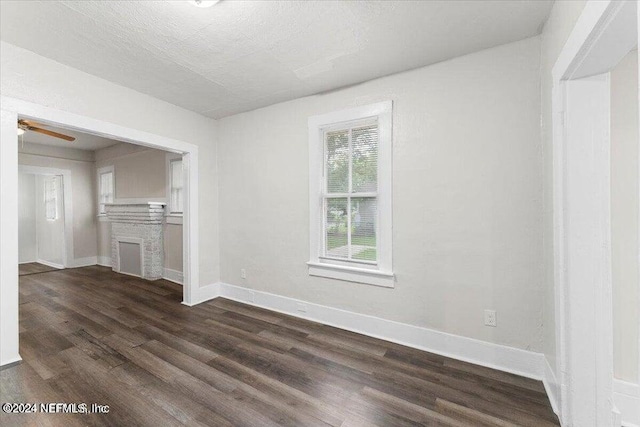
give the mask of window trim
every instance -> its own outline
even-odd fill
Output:
[[[309,275],[393,288],[395,284],[395,279],[392,266],[392,101],[385,101],[368,105],[311,117],[308,120],[309,142],[309,187],[310,227],[310,251],[308,265]],[[377,265],[368,265],[361,263],[350,266],[329,259],[322,254],[324,236],[322,224],[323,213],[324,165],[324,152],[325,148],[324,133],[328,130],[348,126],[350,122],[362,121],[370,118],[378,118],[378,183],[377,198],[378,220],[378,256]]]
[[[113,200],[115,203],[116,196],[115,192],[116,186],[116,178],[115,169],[114,165],[110,165],[101,167],[96,170],[97,195],[97,217],[106,217],[106,212],[100,212],[100,208],[101,202],[100,203],[101,189],[101,175],[107,173],[112,173],[112,186]]]
[[[179,219],[183,217],[183,212],[172,211],[171,199],[172,177],[171,166],[173,162],[178,160],[183,161],[183,211],[185,201],[184,197],[185,189],[184,162],[182,154],[174,153],[166,153],[166,194],[165,217],[167,217],[167,223],[180,224],[183,222]],[[168,219],[171,217],[176,219]]]

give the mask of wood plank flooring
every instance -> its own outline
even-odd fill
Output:
[[[95,426],[324,426],[551,426],[558,425],[541,383],[524,378],[220,298],[191,308],[181,305],[182,287],[166,281],[149,282],[96,266],[22,276],[20,280],[20,351],[24,362],[0,371],[1,402],[60,402],[110,405],[109,414],[0,414],[0,425]]]
[[[36,262],[29,263],[19,264],[19,276],[42,273],[44,272],[55,271],[59,269],[49,266]]]

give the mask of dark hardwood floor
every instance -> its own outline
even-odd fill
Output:
[[[33,262],[31,263],[25,263],[19,265],[19,276],[27,275],[31,274],[35,274],[58,270],[57,268],[48,266],[37,262]]]
[[[1,426],[27,425],[62,426],[98,425],[119,426],[276,426],[402,426],[417,425],[452,426],[546,426],[559,425],[540,382],[432,354],[220,298],[191,308],[180,304],[182,287],[166,281],[151,282],[118,274],[104,267],[83,267],[20,277],[20,352],[24,362],[0,371],[1,402],[60,402],[110,405],[109,414],[0,414]]]

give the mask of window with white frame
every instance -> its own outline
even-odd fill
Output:
[[[114,202],[114,189],[115,185],[114,180],[114,170],[113,166],[109,166],[98,169],[98,193],[99,215],[106,215],[105,204]]]
[[[53,221],[58,220],[58,192],[57,177],[53,176],[44,178],[44,202],[45,214],[46,220]]]
[[[169,214],[182,214],[184,207],[184,190],[183,167],[182,157],[178,158],[175,158],[169,161]]]
[[[394,285],[391,251],[391,133],[392,105],[390,101],[309,118],[310,156],[310,243],[309,274],[337,279],[390,287]]]

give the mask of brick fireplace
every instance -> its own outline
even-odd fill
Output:
[[[107,219],[112,223],[111,238],[111,253],[112,269],[117,272],[141,277],[148,280],[156,280],[162,278],[164,257],[163,246],[163,235],[164,203],[153,202],[145,203],[114,203],[105,205]]]

